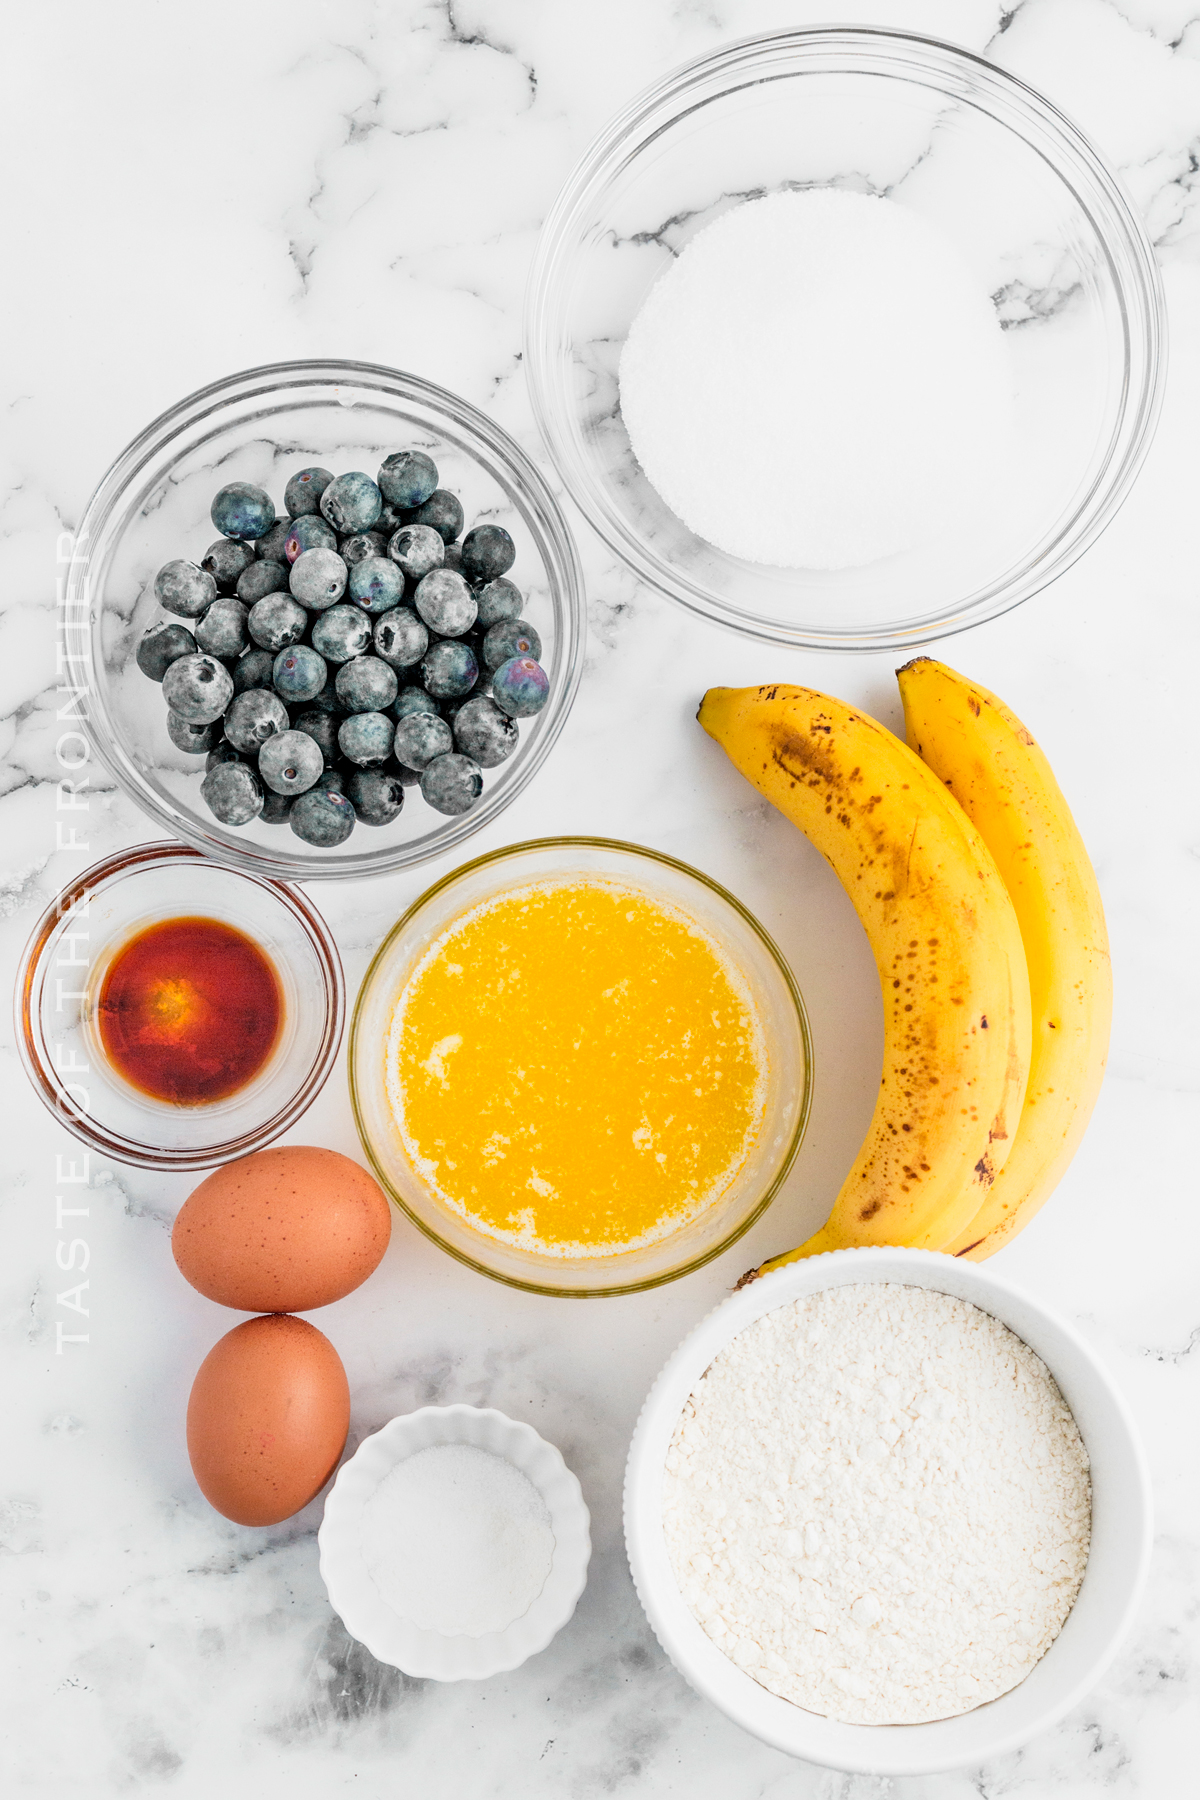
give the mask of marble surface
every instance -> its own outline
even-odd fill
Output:
[[[0,950],[10,976],[40,906],[93,859],[155,834],[126,799],[97,779],[76,838],[55,834],[55,560],[96,479],[130,436],[178,396],[239,367],[298,355],[346,355],[412,368],[481,404],[539,456],[519,362],[521,293],[539,222],[573,161],[609,112],[679,60],[756,29],[842,17],[945,34],[1022,74],[1074,115],[1122,171],[1160,247],[1173,322],[1172,368],[1163,422],[1141,480],[1107,536],[1049,593],[946,647],[948,659],[1002,693],[1034,729],[1058,771],[1099,870],[1113,941],[1118,1001],[1110,1070],[1088,1138],[1053,1202],[995,1267],[1066,1311],[1102,1355],[1141,1419],[1156,1485],[1159,1539],[1149,1591],[1134,1632],[1100,1689],[1058,1727],[993,1766],[916,1781],[845,1777],[793,1762],[747,1737],[688,1689],[656,1647],[632,1592],[618,1530],[622,1458],[641,1399],[667,1352],[746,1267],[815,1227],[853,1157],[872,1102],[881,1034],[875,972],[847,900],[808,843],[755,798],[692,722],[704,686],[790,677],[828,688],[899,724],[891,660],[804,657],[747,646],[639,591],[577,521],[590,590],[591,648],[583,689],[554,757],[485,843],[568,829],[628,836],[689,859],[732,887],[784,945],[813,1014],[818,1076],[813,1126],[785,1193],[746,1241],[700,1274],[650,1295],[588,1305],[521,1296],[470,1274],[400,1222],[383,1266],[362,1290],[319,1316],[350,1372],[354,1441],[392,1415],[427,1401],[498,1404],[558,1443],[582,1480],[596,1527],[592,1578],[572,1624],[521,1671],[480,1684],[424,1685],[374,1663],[332,1616],[316,1571],[318,1504],[275,1531],[229,1526],[199,1496],[185,1457],[183,1410],[195,1367],[232,1318],[185,1286],[170,1259],[168,1227],[191,1183],[92,1160],[86,1187],[55,1180],[78,1151],[26,1088],[9,1031],[3,1041],[4,1190],[0,1301],[5,1452],[0,1480],[0,1601],[5,1793],[204,1796],[721,1796],[721,1800],[1062,1800],[1100,1792],[1158,1800],[1195,1782],[1200,1341],[1195,1193],[1197,832],[1193,759],[1200,456],[1200,10],[1189,0],[860,0],[852,11],[815,0],[296,0],[174,8],[133,0],[106,9],[68,0],[6,21],[3,475],[0,487]],[[441,867],[313,893],[338,935],[352,989],[386,924]],[[292,1138],[357,1149],[340,1070]]]

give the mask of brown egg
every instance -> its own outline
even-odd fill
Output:
[[[215,1509],[238,1524],[262,1526],[278,1523],[301,1509],[319,1492],[334,1471],[348,1433],[350,1402],[346,1374],[338,1354],[327,1338],[311,1324],[285,1314],[246,1320],[227,1333],[209,1352],[193,1382],[187,1413],[187,1442],[192,1468],[202,1492]]]
[[[373,1272],[386,1250],[391,1230],[391,1206],[376,1181],[362,1167],[336,1152],[316,1147],[291,1146],[260,1151],[218,1168],[196,1188],[179,1213],[171,1236],[175,1258],[184,1277],[205,1296],[234,1309],[256,1312],[298,1312],[326,1305],[351,1292]]]

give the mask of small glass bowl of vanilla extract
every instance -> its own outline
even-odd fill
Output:
[[[205,1168],[262,1147],[296,1121],[322,1087],[340,1044],[345,1012],[341,961],[328,928],[306,897],[288,884],[220,864],[176,842],[141,845],[92,866],[50,904],[31,936],[19,974],[16,993],[17,1040],[26,1072],[46,1107],[82,1141],[124,1163],[161,1168]]]

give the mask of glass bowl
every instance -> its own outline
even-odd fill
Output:
[[[589,836],[532,840],[484,856],[456,870],[427,890],[399,920],[380,946],[365,976],[354,1007],[349,1040],[349,1084],[356,1121],[367,1158],[383,1187],[423,1232],[460,1261],[511,1286],[549,1295],[586,1298],[642,1291],[696,1270],[731,1246],[766,1209],[784,1181],[802,1141],[811,1103],[812,1049],[805,1007],[790,970],[769,935],[737,899],[702,873],[670,857],[632,844]],[[387,1090],[385,1048],[395,1006],[414,968],[433,940],[465,910],[511,889],[572,876],[617,882],[664,901],[699,923],[719,945],[748,986],[765,1033],[769,1053],[765,1121],[757,1142],[730,1186],[711,1206],[662,1240],[626,1251],[574,1260],[513,1246],[478,1230],[442,1203],[414,1167],[397,1126]]]
[[[538,471],[508,434],[466,402],[417,376],[367,364],[317,361],[273,365],[236,374],[186,398],[150,424],[118,458],[88,503],[69,570],[67,620],[91,620],[87,666],[76,671],[90,685],[85,728],[96,753],[124,790],[162,827],[207,853],[268,876],[296,879],[357,876],[404,869],[454,848],[496,818],[538,771],[563,727],[580,680],[586,635],[583,589],[577,554],[561,509]],[[205,759],[177,749],[168,737],[162,688],[141,673],[133,658],[141,632],[160,613],[151,586],[159,566],[175,557],[199,561],[216,536],[208,511],[216,490],[235,479],[266,487],[280,509],[287,476],[310,463],[373,473],[392,449],[422,447],[437,461],[440,480],[462,500],[468,527],[485,517],[510,529],[518,550],[512,576],[527,597],[527,615],[541,636],[551,695],[540,715],[521,722],[521,744],[505,763],[484,775],[484,794],[468,814],[447,818],[432,809],[411,789],[400,816],[388,827],[357,826],[345,845],[330,851],[305,844],[284,824],[226,828],[212,816],[199,793]]]
[[[324,921],[303,895],[288,885],[218,863],[179,843],[156,843],[117,854],[86,871],[50,904],[31,936],[19,971],[16,989],[16,1036],[25,1070],[43,1103],[70,1131],[97,1151],[142,1167],[188,1169],[212,1166],[268,1145],[301,1116],[325,1082],[340,1044],[344,1019],[344,983],[338,950]],[[274,1049],[252,1082],[225,1100],[180,1106],[156,1100],[120,1078],[99,1051],[96,1011],[103,978],[115,952],[144,926],[176,916],[216,918],[237,928],[269,956],[281,986],[284,1018]]]
[[[525,363],[536,416],[550,455],[585,518],[635,575],[696,614],[766,642],[837,651],[906,650],[994,617],[1031,596],[1071,565],[1110,522],[1127,494],[1152,439],[1165,377],[1165,307],[1158,268],[1144,228],[1112,173],[1075,127],[1035,91],[967,51],[906,33],[842,27],[788,32],[741,41],[685,65],[631,103],[597,138],[566,183],[541,231],[525,303]],[[738,203],[778,191],[831,186],[887,196],[921,214],[948,236],[997,310],[1014,394],[1014,441],[997,488],[982,495],[981,518],[936,542],[859,568],[825,571],[776,568],[729,556],[693,534],[660,499],[634,459],[619,408],[618,364],[627,331],[650,287],[698,232]]]

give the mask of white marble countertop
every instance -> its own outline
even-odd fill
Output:
[[[1113,942],[1118,1004],[1109,1074],[1086,1142],[1054,1201],[1002,1258],[1002,1272],[1070,1314],[1110,1367],[1142,1422],[1158,1495],[1158,1554],[1138,1626],[1100,1690],[1057,1728],[993,1767],[897,1783],[832,1775],[761,1747],[692,1693],[658,1650],[633,1595],[618,1529],[625,1444],[644,1393],[668,1351],[746,1267],[815,1228],[853,1157],[872,1103],[881,1031],[875,970],[848,901],[811,846],[756,798],[693,724],[696,697],[710,684],[799,678],[900,722],[891,660],[806,657],[754,647],[702,625],[634,586],[578,522],[590,593],[591,651],[583,688],[556,754],[480,847],[561,830],[629,836],[699,864],[753,907],[790,956],[813,1015],[818,1076],[814,1122],[784,1195],[746,1241],[702,1273],[646,1296],[583,1305],[520,1295],[471,1274],[399,1221],[383,1266],[362,1290],[318,1316],[348,1366],[353,1442],[390,1416],[430,1400],[495,1403],[557,1442],[582,1479],[596,1527],[592,1576],[573,1623],[521,1671],[480,1684],[421,1684],[373,1662],[332,1615],[316,1571],[317,1503],[281,1529],[244,1531],[209,1510],[187,1467],[183,1412],[194,1369],[232,1319],[182,1283],[167,1232],[190,1181],[92,1162],[91,1192],[55,1183],[73,1142],[31,1096],[5,1029],[0,1560],[5,1793],[100,1800],[138,1789],[190,1797],[585,1796],[943,1800],[1184,1794],[1195,1781],[1200,1340],[1195,1159],[1198,862],[1194,758],[1200,458],[1200,0],[813,0],[211,0],[204,7],[67,2],[11,15],[6,26],[4,474],[0,490],[0,947],[10,976],[40,906],[93,859],[156,833],[121,794],[96,788],[84,848],[55,849],[55,553],[103,469],[144,422],[194,387],[253,363],[329,353],[412,368],[482,405],[540,457],[518,361],[522,288],[540,219],[584,143],[612,110],[679,60],[754,30],[841,18],[926,29],[980,50],[1026,77],[1074,115],[1123,172],[1161,250],[1174,329],[1168,403],[1136,491],[1107,535],[1051,592],[948,645],[948,659],[1000,692],[1038,732],[1098,866]],[[440,866],[407,877],[311,890],[338,934],[352,991],[381,932]],[[56,1193],[88,1207],[87,1320],[57,1298],[79,1278],[56,1267]],[[357,1150],[341,1070],[291,1137]]]

